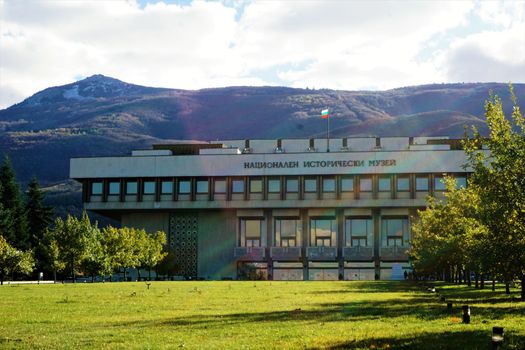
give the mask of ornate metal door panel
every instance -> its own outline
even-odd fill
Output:
[[[175,262],[180,275],[193,278],[197,278],[198,228],[198,219],[196,213],[183,214],[175,213],[170,215],[170,230],[169,243],[175,254]]]

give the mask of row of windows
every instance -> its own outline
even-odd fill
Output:
[[[371,218],[345,218],[344,246],[351,247],[373,247],[373,224]],[[408,218],[402,217],[400,218],[382,218],[381,223],[381,247],[407,247],[409,238]],[[302,247],[302,229],[301,220],[297,218],[279,218],[274,220],[274,245],[278,247]],[[332,217],[310,218],[310,246],[319,246],[332,247],[337,246],[337,226],[336,219]],[[240,218],[240,230],[239,245],[244,247],[265,246],[265,240],[264,219],[256,218]]]
[[[304,177],[304,193],[314,193],[318,191],[318,184],[324,193],[332,193],[336,191],[336,177],[322,177],[320,181],[313,177]],[[378,177],[378,192],[388,192],[392,190],[393,178],[389,175],[383,175]],[[248,192],[253,193],[263,193],[263,178],[253,178],[248,180]],[[396,178],[396,190],[401,192],[410,190],[410,176],[403,175]],[[354,176],[340,178],[340,192],[354,192]],[[429,191],[429,176],[415,176],[415,191]],[[208,179],[196,179],[195,184],[195,193],[200,194],[207,194],[210,190],[210,183]],[[289,177],[285,179],[286,193],[295,193],[299,191],[299,177]],[[359,176],[359,192],[371,192],[373,188],[371,176]],[[281,180],[277,178],[267,178],[267,193],[281,193]],[[192,183],[190,179],[179,179],[177,190],[179,194],[190,194],[192,190]],[[245,187],[245,179],[235,178],[231,182],[231,193],[244,193]],[[227,190],[227,182],[225,178],[219,178],[214,180],[214,194],[224,194]],[[174,184],[173,180],[163,180],[160,184],[160,194],[173,194]],[[124,189],[126,195],[136,195],[138,191],[138,182],[134,180],[127,180]],[[156,181],[143,181],[143,195],[156,194]],[[108,195],[119,195],[121,190],[119,181],[109,181]],[[103,182],[91,182],[91,195],[99,195],[103,194]],[[442,176],[434,176],[434,189],[442,192],[445,188]],[[466,177],[456,177],[457,187],[466,187]]]

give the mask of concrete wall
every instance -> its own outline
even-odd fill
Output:
[[[121,225],[141,229],[145,229],[147,233],[152,233],[161,230],[168,234],[169,232],[169,214],[166,212],[153,212],[151,213],[130,213],[122,214]]]

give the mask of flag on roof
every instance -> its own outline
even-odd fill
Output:
[[[329,110],[327,109],[323,109],[321,112],[321,117],[325,119],[329,118]]]

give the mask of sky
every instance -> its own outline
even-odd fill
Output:
[[[420,84],[466,82],[525,82],[525,1],[409,0],[346,0],[271,1],[241,0],[206,1],[180,0],[101,0],[91,1],[69,0],[0,0],[0,108],[6,108],[47,87],[67,84],[95,74],[103,74],[131,83],[148,86],[187,89],[245,85],[252,86],[274,85],[304,88],[323,88],[347,90],[381,90]]]

